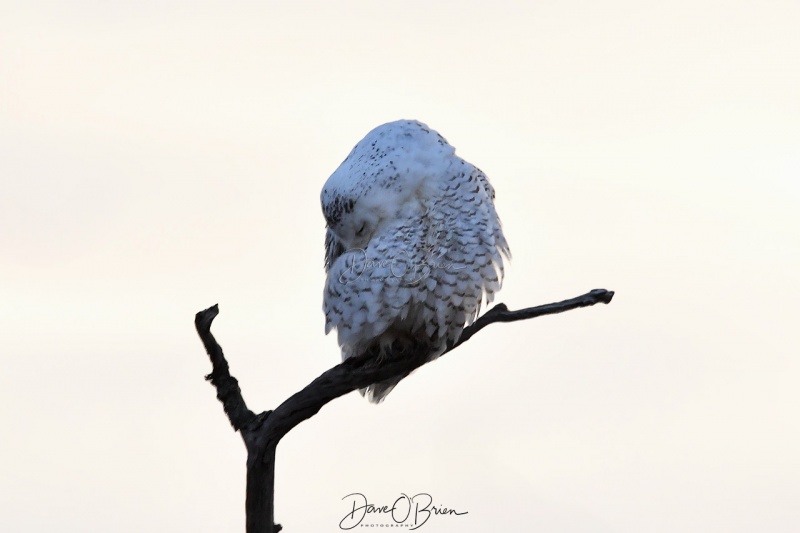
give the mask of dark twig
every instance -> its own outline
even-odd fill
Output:
[[[614,292],[603,289],[595,289],[581,296],[558,302],[514,311],[510,311],[503,303],[498,304],[479,318],[470,326],[464,329],[459,339],[447,351],[454,349],[468,340],[479,331],[490,324],[497,322],[510,322],[528,319],[546,315],[555,314],[583,307],[591,306],[600,303],[609,304],[614,296]]]
[[[232,425],[242,436],[248,451],[246,508],[247,516],[247,533],[277,533],[282,527],[273,521],[274,465],[276,447],[282,437],[301,422],[313,416],[328,402],[352,391],[386,379],[408,374],[426,363],[428,354],[418,349],[401,357],[386,358],[379,363],[372,357],[365,356],[352,358],[326,371],[303,389],[287,399],[274,410],[256,415],[247,408],[236,379],[231,376],[221,348],[210,332],[210,325],[219,312],[217,304],[197,314],[194,323],[212,362],[213,372],[206,377],[217,389],[217,394]],[[558,313],[599,303],[609,303],[615,293],[602,289],[596,289],[584,295],[560,302],[515,311],[511,311],[503,304],[496,305],[463,331],[458,341],[447,347],[445,354],[461,345],[486,326],[496,322],[509,322]]]
[[[229,366],[225,358],[221,347],[216,341],[210,330],[211,324],[219,312],[218,305],[213,306],[196,314],[195,321],[196,329],[210,358],[212,365],[212,373],[207,375],[205,379],[211,382],[216,387],[218,400],[223,403],[224,410],[228,416],[231,424],[235,430],[239,431],[254,420],[255,414],[247,408],[236,379],[230,375]]]

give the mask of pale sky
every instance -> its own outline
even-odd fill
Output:
[[[502,531],[585,532],[790,532],[800,524],[800,365],[796,307],[800,296],[800,4],[794,1],[562,2],[349,2],[0,1],[0,335],[5,365],[0,377],[0,530],[12,532],[243,532],[245,450],[203,377],[211,368],[193,328],[194,313],[218,302],[222,311],[213,327],[252,410],[270,409],[340,360],[334,335],[325,337],[322,306],[324,224],[318,200],[321,186],[357,141],[378,124],[402,118],[419,119],[437,130],[490,177],[513,256],[499,300],[515,308],[562,300],[601,286],[618,292],[612,304],[485,330],[461,348],[410,376],[378,407],[354,393],[334,402],[289,434],[278,447],[275,518],[289,532],[335,532],[347,509],[342,497],[360,491],[376,504],[390,504],[402,493],[429,492],[437,503],[469,514],[434,518],[420,529],[429,533]]]

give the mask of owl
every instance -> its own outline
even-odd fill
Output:
[[[463,329],[475,320],[483,302],[490,303],[502,284],[503,256],[511,257],[494,204],[495,193],[484,172],[456,155],[455,150],[440,134],[419,121],[403,120],[378,126],[361,140],[325,183],[321,193],[322,210],[326,221],[325,258],[326,279],[323,302],[327,333],[336,329],[343,361],[353,356],[398,357],[406,350],[425,350],[429,361],[443,354],[448,344],[457,341]],[[371,402],[380,403],[405,375],[360,390]]]

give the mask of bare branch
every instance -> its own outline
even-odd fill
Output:
[[[325,404],[336,398],[352,391],[396,376],[407,375],[427,362],[427,352],[420,350],[399,358],[391,358],[376,364],[374,357],[358,357],[349,359],[325,372],[303,389],[286,400],[273,411],[269,421],[269,441],[276,442],[298,424],[317,413]],[[599,303],[609,303],[615,293],[602,289],[596,289],[581,296],[560,302],[514,311],[508,310],[504,303],[498,304],[465,329],[458,340],[443,353],[448,353],[468,340],[479,331],[490,324],[497,322],[508,322],[523,320],[589,306]]]
[[[596,289],[577,297],[559,302],[514,311],[510,311],[504,304],[500,303],[480,317],[470,326],[464,329],[459,339],[447,350],[449,351],[469,340],[476,333],[488,325],[497,322],[510,322],[559,313],[583,307],[591,306],[600,303],[609,304],[614,296],[614,292],[603,289]]]
[[[424,349],[412,350],[401,355],[378,360],[370,355],[351,358],[325,372],[300,391],[288,398],[273,411],[267,411],[256,415],[247,408],[236,379],[230,375],[229,367],[221,348],[210,331],[211,324],[220,311],[215,305],[196,314],[195,325],[212,363],[213,371],[206,377],[216,388],[217,394],[232,425],[242,436],[248,451],[248,467],[246,504],[247,518],[247,533],[277,533],[282,527],[273,521],[274,463],[276,446],[282,437],[301,422],[313,416],[327,403],[354,390],[395,377],[407,375],[427,362],[428,354]],[[483,328],[495,322],[509,322],[528,319],[611,301],[615,293],[602,289],[596,289],[584,295],[560,302],[514,311],[510,310],[502,303],[495,306],[463,331],[458,341],[449,345],[444,353],[448,353],[468,340]]]
[[[207,375],[205,379],[211,382],[217,390],[217,398],[221,402],[231,424],[236,431],[240,431],[255,419],[255,414],[247,408],[237,381],[229,372],[229,366],[225,358],[221,347],[216,341],[210,330],[211,324],[219,312],[218,304],[196,314],[195,321],[196,329],[210,358],[212,365],[212,373]]]

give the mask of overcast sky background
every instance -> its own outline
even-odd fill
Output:
[[[334,402],[289,434],[278,447],[276,518],[289,531],[338,531],[347,493],[364,492],[374,504],[390,504],[401,494],[432,493],[435,503],[470,513],[459,517],[434,517],[421,531],[674,532],[790,532],[800,523],[800,362],[797,335],[800,256],[800,4],[794,1],[336,2],[0,1],[0,339],[4,362],[0,377],[0,530],[11,532],[236,532],[244,530],[244,449],[203,377],[211,368],[193,328],[194,313],[218,302],[222,311],[213,328],[252,409],[268,410],[339,361],[335,337],[323,335],[322,297],[324,224],[318,197],[322,184],[360,138],[378,124],[401,118],[419,119],[442,133],[464,158],[485,170],[497,190],[497,206],[514,256],[499,300],[514,308],[564,299],[601,286],[618,292],[612,304],[485,330],[457,351],[413,374],[377,408],[354,393]]]

